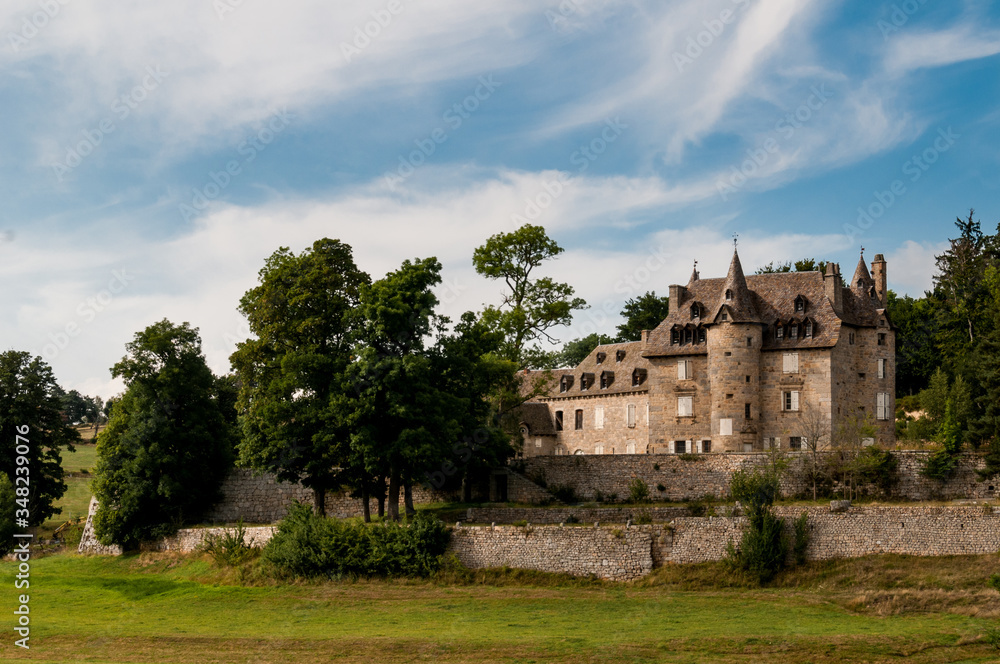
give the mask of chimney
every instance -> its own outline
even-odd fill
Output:
[[[876,295],[883,307],[886,305],[887,284],[886,267],[886,262],[882,254],[876,254],[871,264],[872,268],[872,276],[874,283]]]
[[[834,310],[838,315],[842,315],[843,311],[843,299],[841,277],[839,264],[831,262],[827,264],[824,276],[825,293]]]
[[[685,288],[684,286],[678,285],[669,285],[669,306],[668,315],[674,315],[679,309]]]

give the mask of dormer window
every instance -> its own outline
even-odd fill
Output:
[[[725,298],[727,301],[731,301],[733,296],[732,290],[728,289],[725,292]]]
[[[573,381],[573,376],[569,375],[563,375],[560,380],[560,392],[567,392],[572,387]]]
[[[602,364],[606,358],[606,353],[602,352],[597,352],[596,357],[597,364]]]
[[[614,372],[610,371],[605,371],[601,373],[600,382],[600,389],[607,389],[613,383],[614,379]]]
[[[647,372],[646,373],[646,369],[636,368],[632,374],[632,386],[639,386],[645,381]]]
[[[673,329],[671,333],[671,344],[676,346],[679,342],[679,330]]]
[[[698,343],[706,343],[706,331],[704,327],[700,327],[698,330]]]
[[[806,301],[802,296],[798,296],[794,302],[794,311],[797,313],[804,313],[806,308]]]
[[[701,314],[701,308],[697,303],[692,305],[691,310],[691,317],[694,319],[699,319]]]
[[[728,314],[726,311],[722,311],[720,315],[720,319],[723,321],[728,321]]]
[[[789,339],[796,339],[798,336],[798,324],[792,324],[789,329]]]
[[[580,387],[581,391],[586,391],[593,384],[594,378],[592,373],[582,373],[581,376]]]
[[[812,338],[813,334],[813,325],[812,321],[806,321],[804,328],[804,338]]]
[[[617,350],[616,353],[616,362],[622,362],[624,359],[626,355],[626,351],[624,350]]]
[[[775,331],[776,339],[781,340],[784,336],[784,329],[782,325],[776,324]]]
[[[684,343],[689,344],[693,342],[693,330],[690,328],[685,329],[684,339],[685,339]]]

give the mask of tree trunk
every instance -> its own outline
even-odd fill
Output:
[[[404,501],[405,513],[408,519],[415,514],[415,509],[413,505],[412,490],[411,481],[408,479],[403,482],[404,494]]]
[[[326,516],[325,506],[326,488],[314,488],[314,512],[320,516]]]
[[[472,472],[471,468],[467,468],[462,489],[463,493],[462,500],[467,503],[472,502]]]
[[[388,497],[388,515],[391,520],[399,522],[399,503],[400,475],[398,470],[393,466],[390,470]]]
[[[363,516],[365,523],[371,523],[370,508],[370,501],[369,488],[366,482],[362,487]]]
[[[385,478],[381,476],[378,479],[378,492],[377,496],[378,502],[378,515],[381,519],[385,517],[385,501],[386,497],[385,486]]]

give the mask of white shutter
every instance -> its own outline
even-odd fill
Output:
[[[791,391],[791,411],[799,411],[799,391]]]
[[[693,397],[687,396],[689,397],[678,397],[678,417],[693,416]]]
[[[635,404],[627,404],[627,410],[626,423],[627,427],[632,428],[636,426],[636,409]]]
[[[732,431],[733,429],[732,424],[733,420],[730,418],[724,418],[720,420],[720,435],[732,435]]]
[[[692,364],[690,360],[678,360],[677,368],[678,372],[678,380],[688,380],[692,378]]]
[[[783,373],[798,373],[798,353],[783,353]]]
[[[595,428],[600,429],[604,427],[604,406],[596,406],[595,409]]]
[[[886,377],[887,363],[887,359],[879,359],[877,362],[877,378],[882,379]]]

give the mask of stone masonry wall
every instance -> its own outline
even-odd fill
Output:
[[[713,454],[692,456],[668,455],[536,457],[524,460],[524,476],[548,486],[571,486],[579,497],[593,501],[599,491],[606,500],[613,495],[622,500],[628,497],[630,483],[637,477],[647,484],[651,499],[674,501],[697,499],[707,495],[723,497],[728,494],[729,478],[737,470],[767,463],[767,454]],[[929,453],[916,451],[892,452],[899,460],[899,481],[892,497],[913,500],[995,497],[1000,482],[978,482],[975,470],[982,467],[982,459],[973,455],[962,455],[956,475],[949,482],[941,483],[921,476],[920,471]],[[809,452],[789,453],[790,466],[782,482],[782,493],[787,496],[804,494],[810,486],[805,479],[804,469],[810,461]]]
[[[525,528],[509,527],[493,528],[487,527],[463,527],[453,530],[449,550],[466,566],[472,568],[493,568],[506,567],[582,575],[592,574],[605,579],[625,581],[640,578],[652,571],[651,534],[635,529],[577,528],[563,528],[552,526]]]
[[[578,523],[591,524],[595,522],[623,524],[630,520],[634,522],[638,519],[651,519],[655,521],[668,521],[676,518],[691,516],[688,507],[664,507],[648,506],[636,507],[630,506],[587,508],[583,507],[541,508],[492,507],[469,508],[467,512],[466,523],[483,524],[508,524],[523,521],[533,524],[555,524],[564,523],[571,517],[576,518]]]

